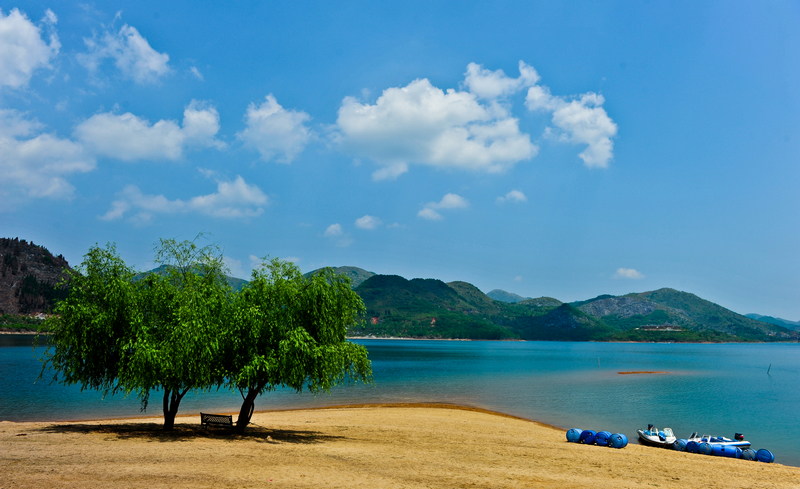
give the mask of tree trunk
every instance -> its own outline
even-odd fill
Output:
[[[174,429],[174,421],[179,408],[180,401],[188,391],[186,388],[181,394],[177,390],[173,391],[168,389],[165,389],[163,400],[164,424],[163,430],[170,431]]]
[[[236,430],[238,434],[242,434],[249,423],[254,410],[254,402],[257,397],[260,390],[259,388],[249,388],[247,395],[244,400],[236,423]]]

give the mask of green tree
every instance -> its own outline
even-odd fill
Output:
[[[231,291],[225,280],[223,259],[216,246],[199,247],[192,241],[161,240],[156,249],[156,261],[166,266],[161,274],[151,273],[139,279],[118,255],[114,246],[90,248],[80,267],[70,273],[70,294],[56,306],[56,315],[50,319],[51,343],[43,358],[43,373],[49,365],[55,372],[53,380],[66,384],[79,384],[82,389],[97,389],[105,394],[134,393],[142,400],[142,410],[146,409],[151,391],[163,391],[164,430],[172,429],[181,400],[189,390],[206,390],[224,383],[224,356],[220,348],[229,329],[225,327],[231,304]]]
[[[364,347],[345,340],[347,327],[360,321],[365,309],[360,297],[351,289],[349,277],[334,274],[333,269],[324,269],[306,279],[292,263],[274,259],[263,263],[261,268],[254,271],[250,283],[236,296],[232,321],[233,333],[229,337],[228,362],[230,386],[240,391],[243,401],[237,421],[237,431],[242,433],[249,422],[258,395],[284,386],[300,392],[305,388],[315,394],[346,381],[372,382],[371,365]]]

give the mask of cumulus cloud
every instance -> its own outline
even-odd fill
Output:
[[[506,196],[501,196],[497,197],[496,201],[498,204],[502,204],[506,202],[512,202],[517,203],[526,202],[527,198],[523,192],[516,190],[512,190],[505,195]]]
[[[112,59],[117,68],[125,78],[130,79],[139,84],[155,83],[162,77],[170,73],[168,53],[161,53],[152,48],[147,40],[133,27],[125,24],[117,31],[105,30],[101,36],[83,39],[87,47],[87,52],[79,54],[76,59],[92,73],[96,73],[101,64],[107,59]],[[119,12],[115,20],[120,17]]]
[[[472,91],[443,90],[434,86],[426,79],[416,79],[404,87],[385,89],[374,104],[363,103],[352,97],[345,98],[339,110],[334,140],[342,150],[358,157],[369,158],[381,167],[373,173],[374,180],[393,179],[406,172],[410,164],[420,164],[435,167],[496,173],[505,171],[517,163],[535,156],[539,148],[530,141],[529,135],[520,132],[517,119],[510,116],[503,106],[493,101],[482,101],[483,97],[497,97],[510,93],[514,84],[496,80],[497,76],[473,64],[468,67],[466,86]],[[519,86],[530,83],[531,73],[527,71],[520,76]]]
[[[624,268],[619,268],[614,274],[611,278],[620,279],[641,279],[645,277],[642,273],[634,269]]]
[[[429,220],[442,220],[443,216],[437,211],[442,210],[458,209],[467,208],[469,205],[468,201],[462,197],[456,194],[448,193],[438,202],[430,202],[425,205],[423,209],[418,212],[417,216]]]
[[[200,146],[222,148],[225,144],[214,138],[220,128],[219,115],[216,109],[206,103],[193,100],[185,109],[182,127],[172,120],[160,120],[154,124],[131,113],[118,115],[111,112],[97,114],[79,124],[73,134],[96,154],[126,161],[153,159],[158,160],[179,160],[187,147]]]
[[[263,213],[263,208],[269,204],[269,199],[257,186],[247,184],[240,175],[233,181],[217,179],[217,192],[210,194],[193,197],[187,200],[176,199],[172,201],[163,195],[153,195],[143,194],[137,186],[129,185],[120,193],[107,213],[100,218],[108,221],[120,219],[129,214],[133,213],[132,220],[139,223],[149,223],[157,214],[176,215],[194,213],[221,218],[239,218],[254,217]]]
[[[49,30],[49,44],[43,38],[42,27],[36,25],[28,19],[25,14],[14,8],[6,16],[0,8],[0,87],[5,86],[13,88],[18,88],[27,85],[34,71],[40,68],[50,68],[50,62],[59,52],[61,45],[55,30],[56,16],[49,8],[39,24]]]
[[[343,235],[343,230],[341,224],[336,223],[329,226],[324,233],[323,236],[329,238],[335,238]]]
[[[347,233],[345,233],[342,227],[339,223],[335,223],[330,225],[323,234],[324,237],[327,238],[340,247],[345,247],[351,244],[353,240]]]
[[[79,143],[43,132],[43,127],[38,121],[26,118],[24,114],[14,110],[0,109],[0,194],[9,197],[35,197],[68,198],[72,196],[74,188],[65,178],[70,175],[92,171],[96,165],[95,159]]]
[[[467,68],[464,84],[468,89],[472,93],[483,99],[494,99],[511,95],[527,87],[534,86],[540,80],[540,76],[532,66],[520,61],[519,66],[520,76],[517,78],[508,78],[502,70],[490,71],[475,63],[470,63]]]
[[[306,126],[306,122],[310,120],[310,116],[305,112],[285,109],[279,104],[273,95],[269,94],[261,105],[251,103],[248,107],[244,119],[247,127],[236,136],[247,145],[257,150],[265,162],[275,158],[278,162],[291,163],[305,147],[316,135]]]
[[[223,260],[228,272],[231,276],[240,278],[245,277],[249,275],[242,266],[241,260],[237,260],[233,258],[228,256],[224,256]]]
[[[529,88],[526,98],[526,105],[530,111],[544,111],[552,113],[552,123],[555,128],[546,128],[545,135],[554,139],[575,144],[584,144],[588,147],[578,155],[587,167],[606,168],[613,155],[613,138],[617,132],[617,126],[611,119],[602,106],[605,101],[603,96],[591,92],[583,94],[571,100],[564,97],[552,95],[547,87],[537,85]]]
[[[189,70],[189,72],[199,80],[204,82],[204,78],[200,71],[194,66],[192,66]]]
[[[355,220],[355,226],[361,229],[371,230],[376,228],[382,224],[382,221],[378,217],[366,215],[362,217]]]

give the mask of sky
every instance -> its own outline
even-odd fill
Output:
[[[469,282],[486,292],[497,288],[528,297],[552,296],[564,302],[669,287],[695,294],[735,311],[800,320],[800,1],[555,2],[528,1],[280,2],[124,2],[0,1],[0,235],[34,241],[78,266],[91,246],[115,243],[124,261],[142,271],[154,268],[153,246],[163,237],[219,245],[234,276],[246,279],[264,256],[293,261],[305,272],[324,266],[356,266],[376,273]]]

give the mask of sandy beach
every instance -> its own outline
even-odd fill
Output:
[[[198,415],[178,417],[174,433],[160,432],[161,418],[150,418],[48,423],[0,422],[0,488],[55,487],[95,488],[159,487],[354,487],[377,488],[425,487],[438,488],[475,487],[643,488],[662,487],[754,488],[800,488],[800,468],[677,452],[631,444],[622,450],[566,443],[565,430],[526,420],[475,409],[438,405],[370,405],[308,410],[257,412],[243,437],[222,429],[201,429]]]

